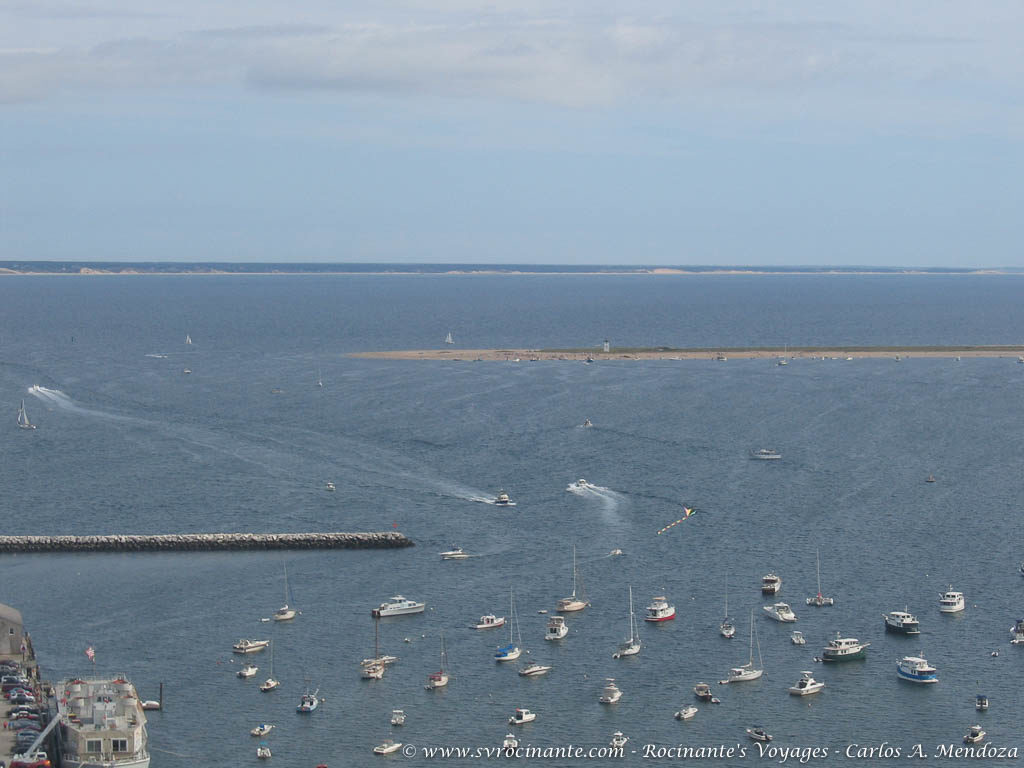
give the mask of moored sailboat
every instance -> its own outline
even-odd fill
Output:
[[[757,643],[759,658],[759,665],[757,668],[753,663],[753,657],[754,637],[755,629],[753,619],[753,613],[751,609],[750,616],[750,640],[749,659],[748,663],[738,667],[730,669],[727,679],[719,682],[725,684],[735,682],[748,681],[757,679],[761,677],[763,673],[763,663],[759,643],[759,638]]]
[[[447,685],[449,681],[448,661],[445,641],[443,632],[441,632],[440,639],[440,664],[439,671],[428,675],[428,680],[425,689],[430,690],[443,687]]]
[[[557,612],[573,612],[582,610],[591,604],[586,598],[581,578],[580,578],[576,561],[576,549],[574,544],[573,547],[572,570],[573,576],[573,587],[571,596],[559,600],[556,606]],[[579,588],[581,594],[577,597],[577,581],[580,581]]]
[[[632,590],[630,585],[629,590],[629,628],[630,634],[629,638],[620,645],[617,651],[613,654],[613,658],[619,658],[638,654],[641,649],[641,641],[638,634],[633,606]]]
[[[284,595],[285,601],[284,605],[273,614],[274,621],[287,621],[295,618],[297,611],[288,605],[289,595],[288,580],[286,563],[282,560],[284,576]]]
[[[521,654],[521,634],[519,637],[519,644],[516,644],[515,637],[519,632],[519,627],[517,615],[515,610],[514,595],[510,589],[510,639],[507,645],[499,647],[494,656],[495,660],[499,662],[509,661],[517,659]]]
[[[817,592],[816,596],[806,598],[806,604],[810,606],[822,607],[825,606],[832,606],[835,600],[831,597],[824,597],[821,592],[820,571],[820,559],[818,551],[816,549]]]

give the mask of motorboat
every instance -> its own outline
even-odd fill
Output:
[[[652,603],[646,607],[647,614],[644,616],[644,620],[650,622],[660,622],[674,619],[676,614],[676,610],[674,606],[669,604],[665,596],[657,596],[652,598]]]
[[[975,705],[977,710],[982,711],[986,711],[989,707],[989,701],[987,695],[976,695]]]
[[[246,678],[253,677],[258,670],[257,666],[252,664],[248,664],[243,667],[236,673],[238,678]]]
[[[802,632],[798,630],[794,630],[791,634],[791,642],[795,645],[802,645],[806,644],[806,640],[803,635]]]
[[[609,556],[622,556],[624,553],[622,549],[617,548],[615,549],[614,549],[609,552]]]
[[[491,629],[503,626],[505,623],[505,617],[497,617],[491,613],[487,615],[481,616],[474,628],[478,630]]]
[[[573,550],[572,565],[573,585],[572,594],[568,597],[558,600],[556,606],[556,610],[560,612],[574,612],[582,610],[591,604],[588,599],[587,601],[577,566],[575,544]],[[577,581],[579,581],[580,594],[577,597]]]
[[[364,663],[360,665],[360,675],[362,679],[374,679],[378,680],[383,678],[385,671],[385,665],[372,661],[369,663]]]
[[[768,448],[763,448],[753,451],[751,454],[751,458],[757,460],[778,460],[782,458],[781,454],[776,450]]]
[[[582,426],[585,427],[592,427],[593,425],[590,419],[586,418]]]
[[[939,680],[936,669],[927,662],[925,658],[906,656],[898,662],[896,673],[899,678],[912,682],[924,684],[928,684],[937,683]]]
[[[568,490],[573,491],[578,491],[585,490],[591,487],[591,486],[585,479],[581,478],[569,485]]]
[[[825,686],[824,682],[814,680],[810,671],[803,671],[801,677],[795,685],[791,686],[788,690],[791,695],[796,695],[801,696],[813,694],[820,692]]]
[[[192,369],[185,367],[182,372],[184,375],[188,375],[192,374]]]
[[[325,489],[330,492],[332,492],[336,490],[335,484],[333,482],[329,481],[326,484]]]
[[[893,611],[883,615],[886,631],[904,634],[919,634],[920,632],[918,619],[908,612]]]
[[[1023,577],[1024,575],[1024,562],[1022,562],[1019,567],[1019,572]]]
[[[762,594],[767,594],[771,595],[775,594],[780,590],[782,581],[780,577],[773,573],[768,573],[762,577],[762,581],[761,590]]]
[[[540,676],[549,672],[552,668],[551,666],[543,665],[537,662],[531,662],[531,663],[519,670],[519,676]]]
[[[945,613],[955,613],[965,610],[965,603],[963,593],[952,590],[952,585],[949,585],[949,589],[941,595],[939,603],[939,611]]]
[[[263,723],[258,726],[251,729],[250,734],[255,737],[259,737],[264,736],[270,732],[275,726],[271,724]]]
[[[750,641],[749,658],[748,663],[729,670],[728,679],[720,681],[720,684],[726,684],[736,682],[750,681],[758,679],[763,675],[763,662],[761,658],[760,646],[758,641],[759,665],[755,666],[753,662],[754,631],[753,613],[751,609],[750,618]]]
[[[638,633],[633,608],[632,591],[630,585],[629,592],[629,625],[630,637],[619,645],[618,650],[612,655],[615,659],[638,654],[642,647],[642,643]]]
[[[769,734],[762,727],[751,727],[745,729],[747,734],[752,740],[764,742],[768,742],[772,740],[772,736]]]
[[[710,701],[713,696],[711,688],[707,683],[700,682],[694,686],[694,693],[699,700],[706,701]]]
[[[522,708],[516,708],[514,714],[508,720],[509,725],[519,725],[534,721],[536,719],[537,715],[528,709]]]
[[[280,682],[271,676],[260,685],[260,691],[264,692],[268,692],[273,690],[280,686]]]
[[[506,506],[515,506],[515,503],[511,501],[508,493],[503,490],[499,490],[499,491],[493,502],[495,505]]]
[[[834,598],[823,596],[821,591],[820,570],[820,558],[816,550],[817,590],[816,596],[806,598],[806,604],[809,606],[822,607],[834,605]]]
[[[842,638],[837,631],[836,636],[824,647],[822,654],[822,660],[826,662],[833,662],[853,660],[858,660],[866,658],[866,649],[871,643],[862,643],[856,638]]]
[[[1011,644],[1024,644],[1024,618],[1022,618],[1017,620],[1010,629],[1011,639]]]
[[[615,685],[614,678],[607,678],[607,682],[599,698],[599,703],[610,704],[615,703],[621,698],[622,694],[621,690]]]
[[[422,613],[425,609],[425,603],[407,599],[400,595],[396,595],[389,600],[382,603],[378,608],[372,609],[371,614],[377,618],[418,613]]]
[[[622,749],[629,740],[621,731],[614,732],[610,741],[610,747],[617,749]]]
[[[680,720],[688,720],[693,718],[699,711],[697,707],[691,705],[682,708],[682,709],[674,713],[674,718]]]
[[[270,645],[270,640],[263,640],[241,639],[232,646],[233,653],[244,654],[260,651],[266,648]]]
[[[260,742],[257,748],[256,754],[259,759],[268,759],[272,757],[272,752],[269,746],[264,742]]]
[[[398,742],[391,738],[387,738],[380,744],[373,747],[373,753],[382,755],[394,753],[400,749],[403,745],[402,743]]]
[[[160,700],[144,700],[140,702],[141,709],[149,711],[150,710],[160,710],[162,707]]]
[[[507,754],[514,754],[514,751],[519,747],[519,742],[515,735],[511,733],[505,735],[502,745],[502,749]]]
[[[567,636],[569,630],[563,616],[553,616],[549,618],[545,635],[545,640],[560,640]]]
[[[986,733],[980,725],[972,725],[969,729],[968,733],[964,736],[963,741],[965,744],[978,743],[985,739]]]
[[[930,474],[926,479],[925,482],[928,483],[935,483],[936,481],[935,476]]]
[[[468,559],[471,555],[463,550],[461,547],[456,547],[451,550],[440,553],[441,558],[445,560]]]
[[[788,604],[781,602],[768,606],[764,606],[763,609],[767,616],[778,621],[788,623],[797,621],[797,617]]]
[[[396,726],[402,726],[405,722],[406,716],[403,710],[397,709],[392,711],[390,721],[391,725]]]
[[[310,694],[308,690],[300,697],[300,703],[296,708],[297,711],[301,713],[309,713],[315,711],[319,705],[319,700],[317,697],[319,689]]]

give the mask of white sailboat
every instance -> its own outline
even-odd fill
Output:
[[[629,639],[622,643],[612,657],[617,659],[626,656],[634,655],[639,653],[641,649],[641,641],[638,634],[633,606],[632,591],[630,585],[629,590],[629,627],[630,635]]]
[[[189,334],[186,334],[185,344],[187,345],[191,345],[193,343],[191,338]]]
[[[820,584],[820,559],[818,551],[816,549],[816,560],[817,582],[818,587],[816,596],[807,598],[806,605],[820,607],[833,605],[835,600],[831,597],[823,597]]]
[[[425,689],[430,690],[443,687],[447,685],[450,678],[448,668],[448,664],[446,648],[443,632],[441,632],[440,639],[440,667],[439,671],[428,675],[428,680]]]
[[[576,560],[576,552],[575,545],[573,545],[572,574],[573,572],[573,589],[570,597],[560,599],[557,604],[556,609],[559,612],[571,612],[580,611],[591,604],[586,598],[585,591],[583,587],[582,580],[579,576]],[[580,583],[580,595],[577,597],[577,579]]]
[[[318,374],[317,385],[319,388],[323,388],[322,373],[321,371],[318,367]]]
[[[450,345],[454,344],[452,334],[449,330],[445,339],[444,343]]]
[[[274,613],[273,618],[276,621],[286,621],[294,619],[297,613],[295,609],[290,607],[288,603],[289,597],[288,581],[286,563],[282,560],[284,572],[284,590],[285,602],[283,606]]]
[[[754,628],[753,613],[751,609],[750,620],[750,654],[748,663],[739,667],[730,669],[728,679],[719,682],[723,684],[734,682],[748,681],[757,679],[761,677],[763,673],[763,665],[758,639],[759,667],[755,667],[753,663]]]
[[[724,618],[720,626],[720,634],[727,639],[732,639],[735,635],[735,627],[729,617],[728,606],[728,589],[726,581],[725,602],[725,611]]]
[[[508,645],[497,648],[494,658],[499,662],[509,661],[517,659],[521,654],[521,635],[519,635],[518,645],[514,640],[514,636],[519,634],[519,629],[518,618],[515,610],[514,595],[510,589],[510,639]]]
[[[20,429],[33,430],[37,427],[31,423],[26,413],[24,400],[22,400],[17,415],[17,424]]]
[[[382,679],[386,665],[393,663],[397,661],[397,657],[381,655],[379,651],[379,619],[374,618],[375,634],[375,644],[374,657],[362,660],[360,664],[361,668],[361,677],[365,679]]]
[[[274,678],[273,665],[274,654],[273,653],[273,644],[271,640],[270,647],[270,675],[260,686],[260,690],[263,692],[268,692],[277,688],[280,684],[278,680]]]

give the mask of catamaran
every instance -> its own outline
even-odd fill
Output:
[[[820,557],[816,549],[816,562],[817,580],[818,588],[816,596],[806,598],[806,604],[810,606],[818,606],[816,607],[831,606],[835,603],[833,597],[823,597],[820,584]]]
[[[31,423],[26,413],[24,400],[22,400],[17,415],[17,424],[20,429],[36,429],[36,426]]]
[[[633,605],[631,585],[629,588],[629,623],[630,637],[620,645],[617,651],[613,654],[613,658],[617,659],[626,656],[634,655],[639,653],[641,649],[641,641],[638,635]]]

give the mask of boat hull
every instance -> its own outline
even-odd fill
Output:
[[[665,615],[655,616],[649,615],[644,617],[644,620],[648,622],[660,622],[672,620],[676,619],[676,614],[674,608],[669,615]]]
[[[148,754],[142,757],[111,760],[85,759],[66,755],[62,756],[62,765],[66,768],[149,768],[150,764],[150,758]]]
[[[939,682],[937,673],[919,674],[906,671],[901,667],[897,665],[897,676],[901,679],[911,682],[921,684],[931,684]]]
[[[920,634],[919,625],[915,623],[913,624],[893,624],[886,620],[884,622],[886,631],[892,633],[910,635]]]
[[[859,650],[851,652],[830,652],[829,649],[825,649],[822,654],[822,661],[827,662],[838,662],[860,660],[865,659],[867,655],[866,648],[860,648]]]
[[[399,608],[382,608],[372,609],[371,613],[375,617],[380,618],[387,617],[420,613],[424,612],[426,604],[422,605]]]

